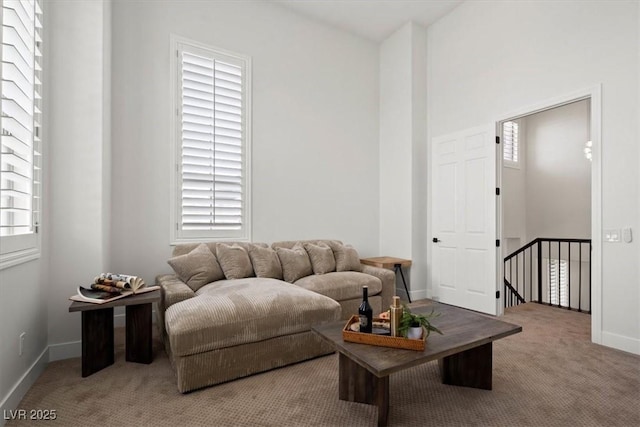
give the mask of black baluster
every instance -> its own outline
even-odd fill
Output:
[[[572,286],[571,277],[571,242],[568,242],[568,280],[567,278],[568,284],[568,309],[571,309],[571,284]]]
[[[552,305],[551,291],[550,281],[551,279],[550,274],[551,272],[550,271],[551,251],[551,242],[549,239],[548,244],[548,267],[549,275],[548,273],[549,278],[548,283],[549,293],[548,291],[549,296],[549,300],[548,304],[551,305]]]
[[[539,239],[537,242],[537,253],[538,257],[537,262],[537,271],[538,293],[538,303],[542,303],[542,266],[541,262],[542,258],[542,249],[541,242]]]
[[[519,278],[520,274],[518,268],[518,258],[520,258],[520,254],[519,253],[516,257],[516,292],[520,293],[520,282]]]
[[[581,275],[582,277],[582,242],[580,242],[579,245],[579,298],[578,311],[581,312],[581,300],[582,295],[581,290],[582,280]]]
[[[512,267],[512,258],[510,258],[509,263],[509,282],[512,286],[513,284]]]

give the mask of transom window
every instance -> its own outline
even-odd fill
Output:
[[[503,158],[506,163],[517,164],[519,161],[519,124],[514,121],[509,121],[502,123]]]

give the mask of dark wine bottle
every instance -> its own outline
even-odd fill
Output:
[[[372,308],[368,301],[368,287],[363,285],[363,300],[358,310],[359,314],[360,324],[360,332],[367,333],[372,333],[372,328],[373,324],[372,315],[373,313]]]

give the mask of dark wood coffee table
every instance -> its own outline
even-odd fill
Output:
[[[312,328],[312,330],[334,346],[339,354],[339,398],[343,400],[374,405],[378,406],[378,426],[386,426],[389,412],[389,375],[396,372],[434,360],[438,360],[441,370],[442,382],[446,384],[492,390],[492,342],[496,340],[522,331],[522,327],[471,311],[427,300],[428,301],[409,305],[414,313],[428,313],[433,309],[442,315],[432,322],[445,334],[432,333],[428,338],[424,351],[406,350],[347,342],[342,340],[342,329],[347,321],[338,321]]]

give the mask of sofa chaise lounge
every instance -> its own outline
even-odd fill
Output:
[[[156,282],[161,288],[161,300],[158,312],[159,324],[166,349],[176,374],[179,392],[186,392],[331,353],[333,349],[310,330],[313,325],[347,318],[356,313],[362,297],[362,286],[368,286],[370,303],[375,313],[390,305],[395,289],[395,276],[392,271],[361,265],[356,250],[335,240],[280,241],[272,244],[215,242],[204,244],[177,244],[169,261],[176,274],[158,276]]]

